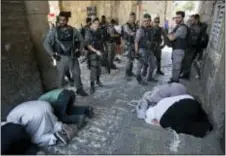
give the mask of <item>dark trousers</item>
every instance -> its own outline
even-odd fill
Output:
[[[204,137],[206,133],[208,130],[212,130],[212,126],[208,119],[208,117],[204,110],[202,108],[200,103],[195,100],[191,99],[184,99],[179,101],[173,105],[165,112],[160,121],[161,127],[165,128],[169,127],[173,129],[178,133],[183,133],[193,135],[197,137]]]
[[[182,63],[181,73],[183,73],[183,75],[188,75],[189,77],[190,73],[192,64],[194,60],[195,52],[196,54],[196,50],[195,48],[191,48],[185,51],[185,55],[183,60]]]
[[[82,115],[88,115],[89,113],[89,106],[73,106],[75,99],[75,94],[73,91],[67,90],[63,90],[58,97],[57,101],[53,105],[54,110],[55,114],[58,118],[58,119],[64,123],[69,124],[77,124],[80,120],[79,116],[80,117]]]
[[[156,58],[157,66],[157,71],[161,71],[161,55],[162,51],[161,53],[161,47],[160,46],[156,47],[156,49],[154,50],[154,54]]]
[[[39,150],[38,146],[34,144],[31,143],[31,139],[29,135],[24,127],[18,124],[11,123],[7,123],[7,124],[2,126],[1,129],[1,154],[4,155],[36,155],[36,154]]]
[[[81,89],[83,87],[80,75],[81,75],[80,66],[77,58],[70,58],[69,56],[65,56],[61,55],[61,59],[57,62],[57,66],[58,80],[58,87],[61,88],[64,86],[64,80],[65,74],[71,78],[71,76],[68,75],[71,70],[72,74],[72,78],[74,80],[76,89]]]
[[[69,69],[65,74],[69,81],[69,82],[73,82],[73,80],[74,82],[73,77],[71,77]]]

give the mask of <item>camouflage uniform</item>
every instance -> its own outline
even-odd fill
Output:
[[[68,72],[69,71],[71,71],[73,76],[72,76],[74,80],[77,90],[82,89],[82,84],[80,75],[81,73],[79,63],[77,57],[75,57],[75,51],[77,47],[75,46],[77,46],[76,42],[80,41],[80,49],[83,49],[84,45],[84,41],[81,35],[78,31],[78,30],[72,27],[69,26],[65,27],[56,27],[50,30],[47,35],[44,42],[44,47],[47,52],[52,56],[53,54],[57,54],[60,58],[57,63],[58,79],[58,86],[59,88],[63,87],[64,77]]]
[[[89,50],[88,55],[88,66],[90,70],[90,75],[91,87],[94,87],[94,83],[96,80],[98,84],[100,82],[101,68],[101,56],[97,55],[96,53]],[[103,43],[101,35],[101,32],[99,28],[97,31],[90,30],[88,31],[87,32],[85,36],[85,41],[87,45],[90,45],[94,47],[95,49],[100,51],[103,52]]]
[[[193,62],[193,59],[195,55],[197,48],[199,35],[200,33],[200,27],[197,23],[197,25],[191,25],[190,28],[190,35],[192,36],[191,40],[192,38],[191,44],[193,45],[190,45],[188,49],[185,51],[185,55],[183,60],[182,62],[182,66],[181,73],[184,75],[181,77],[185,78],[189,78],[190,74],[191,66]]]
[[[109,38],[107,42],[108,50],[108,61],[110,65],[111,68],[115,67],[114,62],[114,58],[116,54],[116,38],[110,36],[113,35],[117,34],[116,30],[114,29],[114,25],[110,25],[108,28],[108,30]]]
[[[135,35],[131,35],[131,33],[136,33],[136,31],[137,27],[135,23],[131,24],[127,23],[123,26],[124,34],[123,33],[123,38],[125,41],[125,48],[124,50],[127,55],[126,72],[126,76],[133,76],[132,70],[133,68],[133,62],[135,58],[135,50],[134,43]]]
[[[136,77],[137,75],[137,81],[140,82],[142,81],[141,74],[142,67],[145,70],[149,69],[147,77],[148,81],[152,80],[152,74],[155,68],[155,65],[156,63],[153,51],[151,51],[152,40],[153,32],[150,28],[140,27],[137,31],[135,41],[138,42],[139,52],[138,52],[139,54],[137,68]]]
[[[161,27],[157,26],[158,27],[153,27],[154,31],[154,39],[153,37],[154,45],[154,49],[153,49],[155,57],[156,57],[157,63],[157,73],[164,74],[161,71],[161,56],[162,52],[161,50],[163,46],[161,48],[162,38],[160,37],[164,36],[164,31]]]

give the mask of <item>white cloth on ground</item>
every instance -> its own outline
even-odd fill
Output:
[[[183,95],[182,95],[170,97],[165,98],[161,100],[157,103],[158,104],[152,107],[149,107],[147,111],[146,110],[146,115],[145,122],[149,124],[152,124],[153,119],[156,119],[159,123],[163,115],[168,109],[170,107],[177,102],[183,99],[194,99],[191,95],[185,94]]]
[[[157,104],[158,102],[164,98],[169,97],[176,96],[180,95],[187,94],[187,90],[185,86],[179,83],[170,83],[168,84],[169,83],[162,85],[153,90],[152,94],[146,98],[149,102]]]
[[[139,100],[137,107],[136,105],[137,117],[143,119],[145,118],[145,114],[147,110],[149,105],[153,106],[154,105],[158,103],[158,102],[164,98],[169,97],[176,96],[180,95],[187,94],[187,90],[185,86],[179,83],[172,83],[168,84],[165,84],[158,86],[153,89],[153,91],[149,91],[144,94],[141,100]]]
[[[49,103],[44,101],[29,101],[18,105],[8,114],[7,118],[7,122],[10,122],[22,125],[26,127],[26,131],[28,132],[32,139],[32,142],[39,145],[39,146],[52,145],[56,144],[56,138],[54,135],[55,132],[63,130],[62,129],[62,122],[59,122],[57,118],[53,113],[53,109]]]

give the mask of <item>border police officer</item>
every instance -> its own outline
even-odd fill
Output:
[[[157,69],[156,73],[161,75],[165,75],[164,74],[161,70],[161,54],[162,54],[161,50],[164,46],[165,45],[161,46],[162,40],[162,36],[166,35],[165,34],[165,33],[162,27],[159,26],[160,20],[159,16],[158,18],[157,16],[154,20],[153,24],[154,34],[154,49],[153,49],[157,62]]]
[[[185,12],[181,11],[177,11],[179,12],[176,12],[176,23],[177,25],[172,32],[168,35],[168,39],[172,42],[172,46],[173,50],[172,55],[172,65],[173,63],[172,72],[172,77],[169,82],[170,83],[175,82],[179,82],[179,78],[183,59],[185,54],[185,51],[188,47],[187,38],[187,34],[188,30],[186,25],[184,23]]]
[[[134,41],[137,28],[136,23],[135,25],[136,17],[136,16],[134,12],[131,12],[129,21],[125,24],[124,23],[123,30],[123,38],[125,41],[125,52],[127,53],[127,57],[126,70],[126,77],[128,78],[133,75],[132,68],[133,70],[133,63],[135,56],[134,45]]]
[[[147,85],[147,84],[143,79],[142,81],[141,72],[142,68],[145,67],[149,66],[149,69],[147,79],[149,81],[153,81],[152,74],[155,68],[155,58],[153,53],[151,50],[152,41],[153,35],[153,31],[148,27],[149,25],[150,20],[151,16],[149,14],[145,14],[143,17],[143,21],[142,25],[137,31],[135,41],[135,49],[136,57],[138,61],[137,66],[136,78],[139,84],[143,85]]]
[[[80,53],[84,46],[84,42],[82,37],[78,30],[68,25],[68,19],[69,17],[67,12],[60,12],[59,17],[59,22],[58,26],[50,30],[47,35],[44,42],[44,47],[48,54],[52,56],[58,61],[57,65],[58,77],[58,86],[59,88],[63,87],[64,78],[65,74],[69,71],[71,71],[73,76],[71,77],[74,79],[75,85],[77,89],[76,93],[82,96],[86,96],[88,95],[83,89],[83,88],[80,75],[81,73],[79,63],[77,57],[79,57]]]
[[[91,82],[90,92],[92,95],[95,91],[95,81],[101,87],[103,86],[100,80],[101,70],[101,57],[103,54],[103,43],[101,31],[99,27],[99,20],[98,18],[94,18],[91,25],[91,29],[88,31],[87,32],[85,36],[85,40],[88,50],[89,48],[88,57],[88,66],[90,70],[90,82]]]

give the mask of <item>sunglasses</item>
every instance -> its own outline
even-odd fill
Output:
[[[154,21],[154,23],[160,23],[160,21]]]

